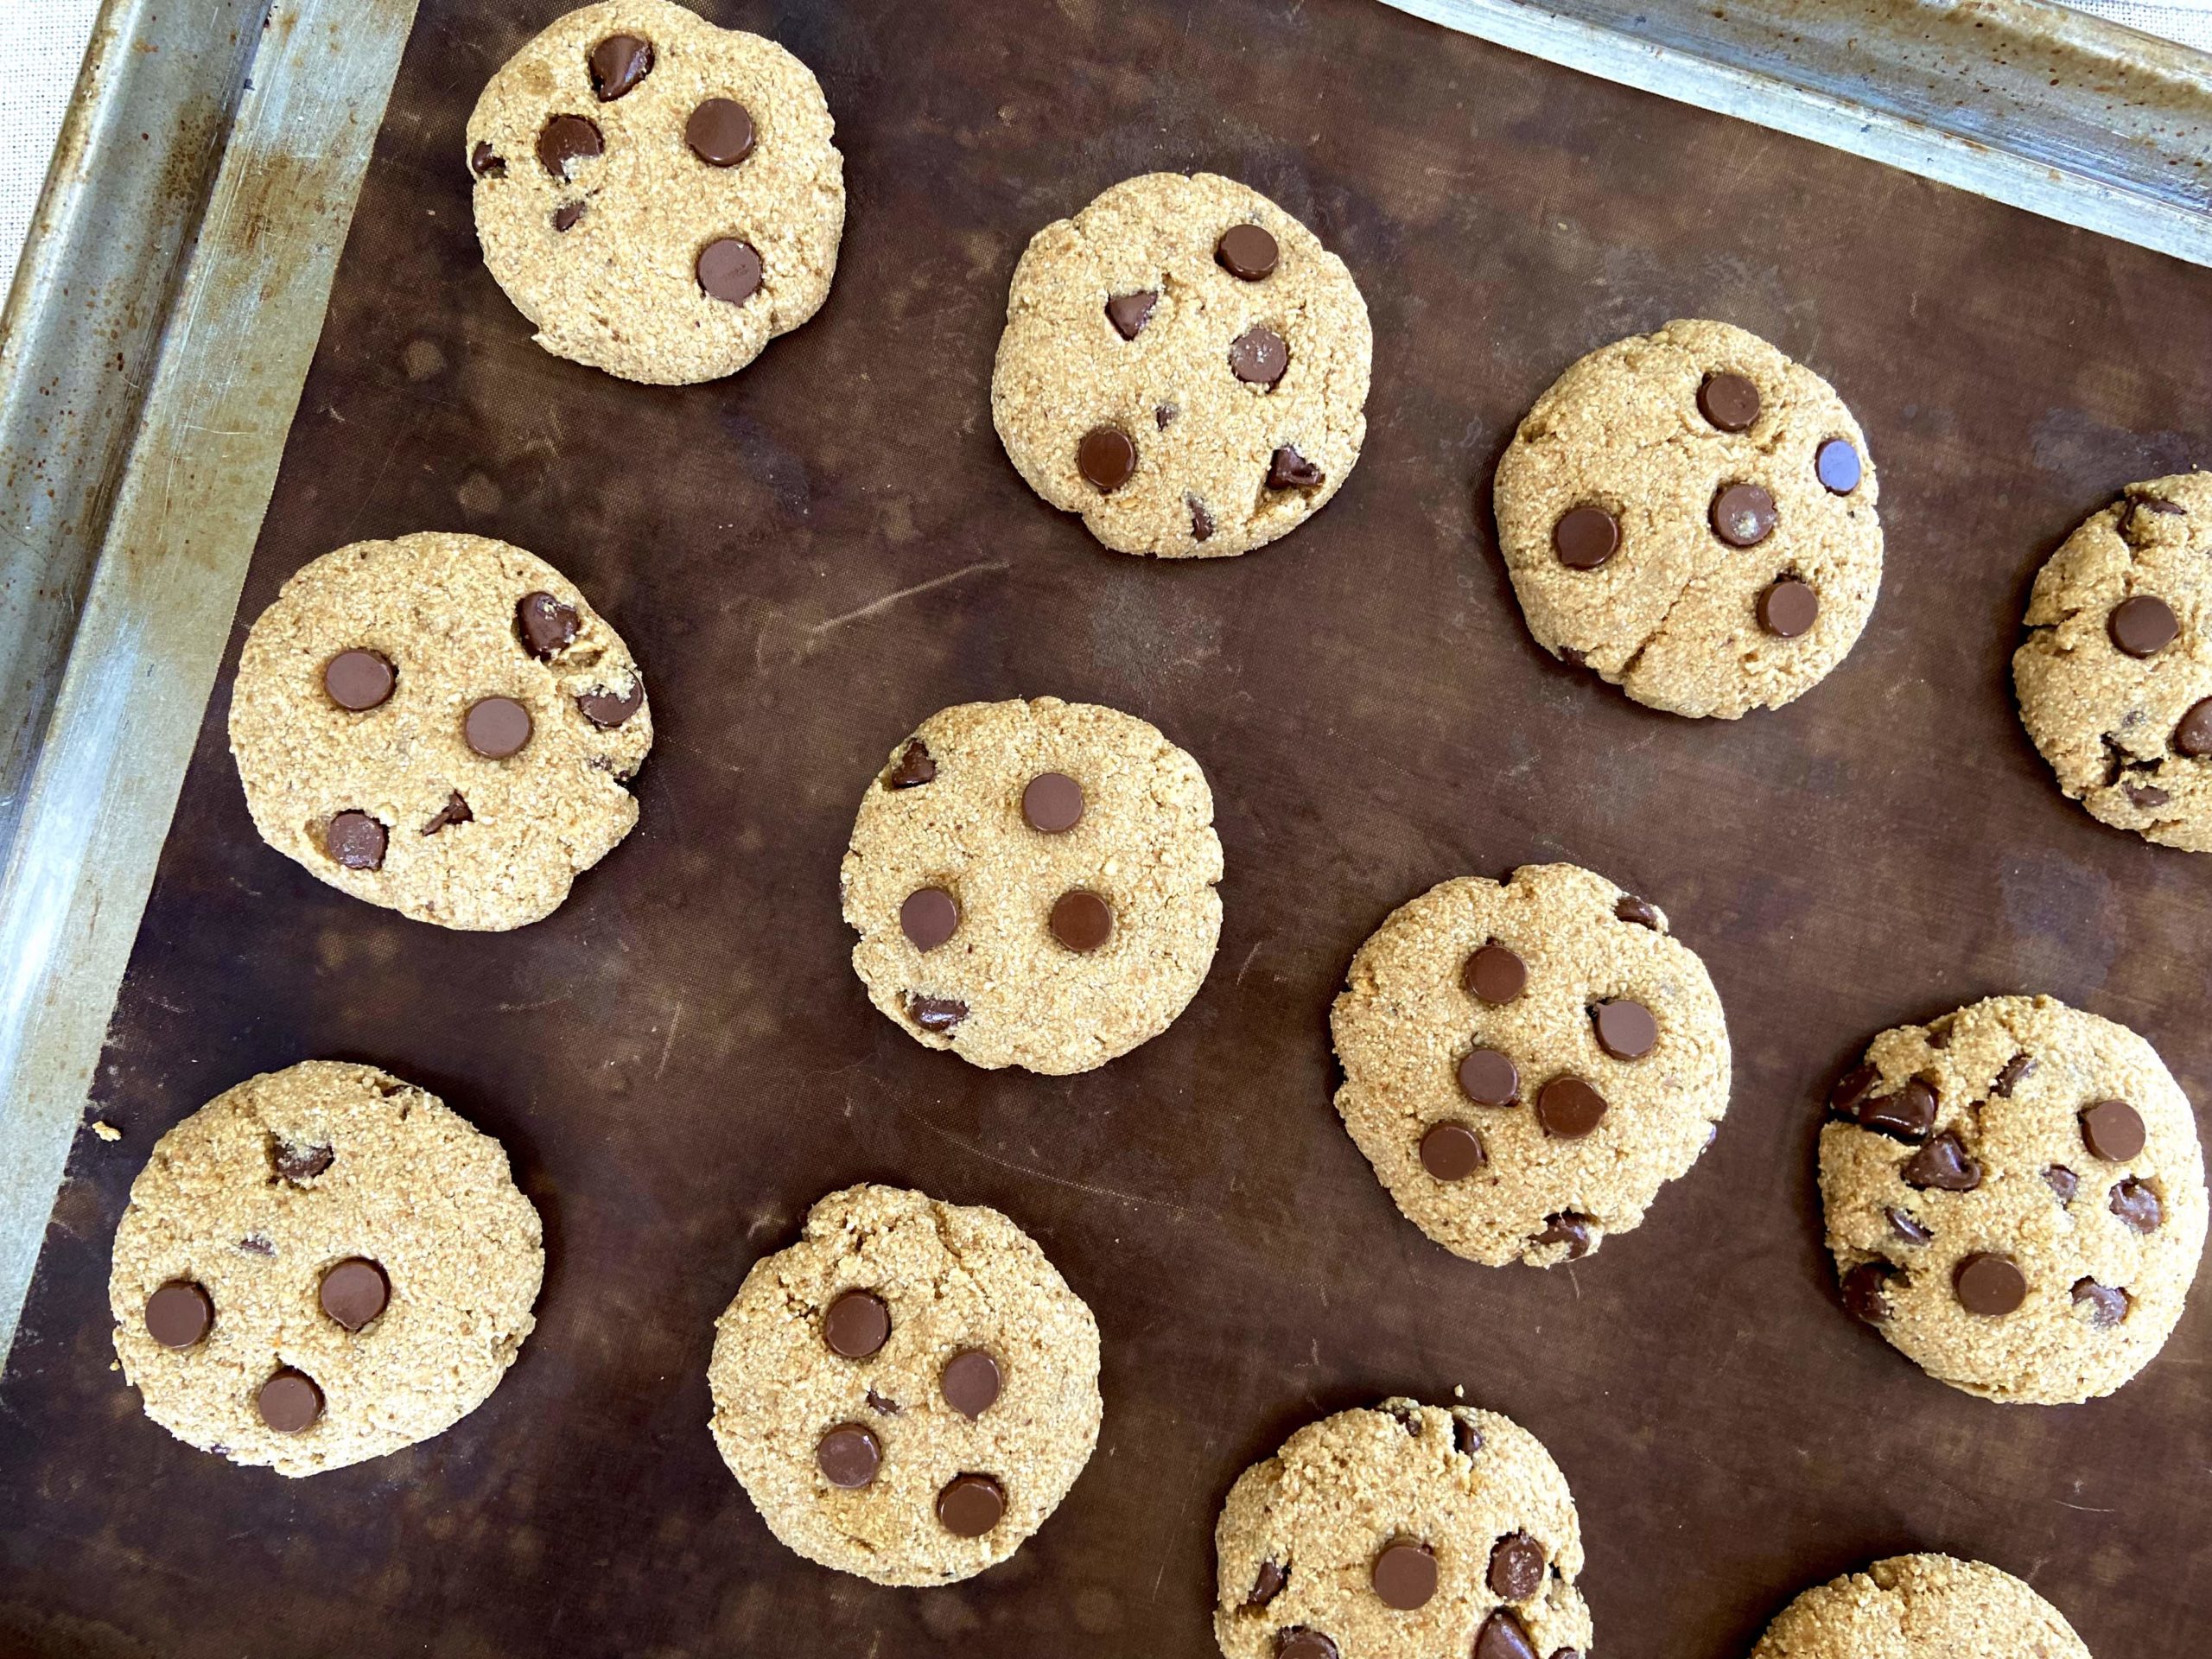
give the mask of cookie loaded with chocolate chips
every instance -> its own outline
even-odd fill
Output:
[[[1608,1235],[1636,1227],[1662,1184],[1685,1173],[1711,1140],[1727,1106],[1731,1058],[1724,1013],[1701,961],[1673,937],[1660,908],[1584,868],[1562,864],[1522,867],[1503,883],[1473,876],[1446,881],[1395,911],[1358,950],[1331,1018],[1344,1080],[1335,1100],[1346,1127],[1402,1212],[1434,1241],[1460,1255],[1494,1266],[1517,1259],[1544,1267],[1589,1255]]]
[[[1302,224],[1255,190],[1216,175],[1151,174],[1124,181],[1033,237],[1014,275],[993,381],[993,417],[1009,458],[1034,491],[1058,509],[1079,514],[1096,538],[1117,551],[1172,557],[1222,556],[1246,552],[1286,534],[1325,505],[1345,480],[1363,442],[1373,339],[1365,305],[1347,267]]]
[[[2044,997],[2005,996],[1986,1000],[1930,1023],[1885,1031],[1833,1089],[1820,1146],[1820,1181],[1827,1231],[1845,1306],[1941,1382],[1998,1402],[2074,1402],[2113,1392],[2155,1357],[2178,1319],[2204,1243],[2208,1208],[2202,1160],[2190,1104],[2151,1045],[2128,1028]]]
[[[563,901],[575,878],[619,844],[636,822],[639,806],[625,784],[642,766],[653,736],[641,675],[626,646],[559,571],[523,550],[472,535],[424,533],[348,546],[315,560],[293,575],[247,634],[233,691],[228,734],[253,821],[264,839],[322,881],[420,920],[464,930],[508,930],[541,918]]]
[[[959,705],[933,715],[897,746],[864,796],[842,868],[843,915],[860,933],[853,963],[876,1007],[927,1046],[950,1049],[977,1065],[1062,1074],[1091,1070],[1159,1034],[1184,1010],[1201,984],[1218,941],[1223,862],[1209,788],[1197,762],[1146,721],[1108,708],[1043,699]]]

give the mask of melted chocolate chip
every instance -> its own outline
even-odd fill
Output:
[[[2079,1179],[2075,1172],[2067,1166],[2055,1165],[2048,1167],[2043,1172],[2043,1178],[2063,1205],[2070,1203],[2078,1190]]]
[[[1516,1532],[1498,1539],[1490,1555],[1486,1580],[1493,1593],[1509,1601],[1525,1601],[1535,1596],[1543,1585],[1548,1559],[1542,1547],[1525,1532]]]
[[[458,791],[449,791],[448,799],[424,826],[421,833],[425,836],[432,835],[451,825],[473,821],[474,814],[467,801]]]
[[[1294,446],[1282,446],[1273,451],[1266,486],[1275,491],[1318,487],[1325,482],[1325,475],[1321,468],[1306,459]]]
[[[926,1031],[941,1033],[950,1030],[966,1018],[969,1011],[966,1002],[955,999],[938,998],[909,993],[906,1000],[909,1016],[916,1025]]]
[[[2013,1055],[2000,1070],[1992,1084],[1990,1092],[1994,1096],[2010,1098],[2018,1084],[2031,1076],[2036,1069],[2037,1062],[2033,1057],[2024,1052]]]
[[[917,738],[910,741],[884,779],[885,788],[893,791],[904,790],[931,783],[937,776],[937,765],[924,742]]]
[[[472,149],[470,159],[471,170],[477,178],[504,177],[506,173],[506,162],[495,152],[489,141],[478,141]]]
[[[1891,1096],[1870,1097],[1859,1103],[1855,1117],[1861,1127],[1914,1144],[1924,1140],[1933,1127],[1939,1101],[1935,1089],[1923,1078],[1914,1077]]]
[[[1614,912],[1618,919],[1656,931],[1662,931],[1663,918],[1656,907],[1649,901],[1633,895],[1624,895],[1617,903]]]
[[[2087,1304],[2088,1307],[2088,1322],[2097,1328],[2109,1328],[2123,1322],[2130,1310],[2132,1300],[2126,1290],[2105,1286],[2091,1278],[2085,1277],[2075,1282],[2071,1293],[2072,1301],[2077,1305]]]
[[[741,165],[754,150],[756,137],[754,124],[747,111],[741,105],[728,98],[711,98],[697,105],[686,122],[686,144],[699,159],[711,166],[725,168]]]
[[[2163,1207],[2154,1190],[2145,1183],[2130,1177],[2113,1185],[2108,1200],[2110,1212],[2138,1233],[2148,1234],[2156,1230],[2163,1222]]]
[[[1840,1077],[1829,1092],[1827,1103],[1830,1110],[1837,1116],[1855,1122],[1862,1102],[1880,1082],[1880,1073],[1873,1065],[1861,1064]]]
[[[1247,1599],[1246,1606],[1263,1608],[1274,1599],[1287,1584],[1288,1572],[1281,1566],[1271,1560],[1262,1562],[1257,1569],[1253,1586]]]
[[[633,677],[630,689],[620,693],[606,689],[598,689],[577,695],[575,700],[579,711],[593,724],[603,729],[619,728],[638,712],[644,702],[642,677]]]
[[[575,641],[581,622],[577,610],[543,591],[529,594],[518,601],[516,609],[516,631],[526,652],[542,661],[548,660]]]
[[[1840,1282],[1841,1298],[1847,1311],[1864,1322],[1878,1325],[1885,1322],[1891,1315],[1887,1294],[1889,1282],[1898,1270],[1886,1262],[1877,1260],[1858,1264],[1844,1273]]]
[[[1561,1212],[1548,1217],[1545,1230],[1534,1237],[1535,1245],[1547,1247],[1565,1244],[1567,1248],[1567,1260],[1580,1260],[1588,1254],[1592,1246],[1590,1218],[1576,1212]]]
[[[1896,1206],[1889,1206],[1885,1212],[1891,1230],[1898,1237],[1910,1243],[1917,1245],[1929,1243],[1934,1236],[1931,1230],[1904,1210]]]
[[[602,39],[588,55],[588,70],[594,92],[601,103],[615,101],[634,89],[651,73],[655,62],[653,48],[646,41],[628,34],[617,33]]]
[[[597,157],[603,153],[604,144],[600,128],[587,118],[571,114],[556,114],[548,118],[536,143],[537,155],[545,170],[557,179],[568,179],[571,162]]]
[[[1535,1652],[1524,1627],[1513,1611],[1502,1608],[1492,1612],[1477,1634],[1471,1659],[1536,1659]]]
[[[1982,1174],[1980,1165],[1967,1154],[1963,1142],[1955,1131],[1946,1131],[1924,1145],[1904,1163],[1901,1172],[1904,1179],[1915,1188],[1958,1192],[1973,1191],[1980,1185]]]

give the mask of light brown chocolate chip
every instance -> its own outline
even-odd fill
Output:
[[[534,726],[528,708],[516,700],[503,696],[491,696],[476,700],[467,709],[464,722],[464,736],[470,748],[486,759],[503,760],[519,753],[531,741]]]
[[[311,1427],[322,1414],[325,1402],[321,1389],[304,1372],[289,1367],[279,1370],[263,1384],[257,1396],[257,1409],[264,1423],[273,1431],[284,1433],[298,1433]]]
[[[742,238],[722,238],[709,242],[702,248],[696,263],[696,276],[701,289],[708,296],[733,304],[743,304],[760,290],[764,279],[763,264],[756,250]]]
[[[979,1348],[969,1348],[955,1354],[946,1363],[940,1373],[940,1389],[947,1403],[970,1421],[977,1419],[1000,1398],[1003,1382],[999,1365],[991,1354]]]
[[[378,653],[363,649],[349,649],[332,658],[323,670],[325,690],[333,701],[349,712],[362,712],[379,706],[390,698],[396,686],[396,673],[390,661]]]
[[[843,1490],[857,1490],[871,1484],[881,1463],[880,1446],[874,1433],[863,1425],[846,1422],[829,1429],[817,1442],[816,1462],[821,1473],[832,1485]]]
[[[194,1281],[180,1280],[163,1284],[147,1300],[143,1316],[149,1335],[162,1346],[175,1351],[193,1347],[207,1335],[214,1320],[213,1300],[203,1287]]]
[[[378,1263],[363,1257],[351,1257],[334,1264],[322,1274],[317,1296],[323,1312],[348,1332],[359,1332],[383,1313],[390,1300],[389,1278]]]
[[[1062,834],[1077,827],[1084,815],[1085,804],[1084,791],[1077,780],[1061,772],[1045,772],[1033,779],[1025,787],[1021,800],[1022,815],[1028,826],[1042,834]]]
[[[1625,998],[1599,1001],[1590,1011],[1597,1041],[1609,1056],[1624,1061],[1638,1060],[1649,1054],[1658,1041],[1658,1027],[1655,1018],[1643,1003]]]
[[[841,1294],[824,1313],[823,1330],[825,1342],[833,1352],[848,1358],[867,1358],[879,1351],[888,1339],[892,1325],[888,1306],[880,1298],[865,1290],[855,1289]]]
[[[952,894],[942,888],[929,887],[916,890],[901,904],[900,924],[904,934],[918,951],[927,952],[942,945],[953,936],[960,922],[960,909]]]
[[[350,810],[335,814],[326,827],[325,843],[328,855],[343,868],[359,870],[380,869],[388,847],[388,832],[380,822],[365,813]]]
[[[1434,1597],[1438,1585],[1438,1564],[1429,1547],[1410,1538],[1394,1539],[1375,1557],[1370,1568],[1370,1582],[1376,1596],[1388,1606],[1399,1611],[1413,1611],[1424,1605]]]

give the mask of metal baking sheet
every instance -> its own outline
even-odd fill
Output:
[[[560,563],[630,639],[653,677],[658,748],[640,779],[641,827],[548,922],[502,938],[443,933],[343,899],[257,841],[222,742],[235,626],[99,1068],[91,1109],[124,1138],[79,1140],[0,1395],[0,1648],[36,1655],[932,1653],[1209,1655],[1212,1517],[1234,1475],[1311,1416],[1395,1390],[1499,1408],[1553,1447],[1582,1505],[1599,1654],[1733,1656],[1803,1584],[1911,1547],[1985,1556],[2031,1580],[2105,1656],[2190,1653],[2212,1572],[2202,1471],[2212,1464],[2212,1325],[2200,1306],[2143,1377],[2112,1400],[2065,1410],[1993,1408],[1929,1382],[1836,1308],[1814,1210],[1817,1096],[1872,1031],[1997,990],[2044,989],[2150,1033],[2193,1096],[2212,1087],[2208,899],[2197,861],[2101,828],[2058,795],[2013,718],[2005,671],[2030,576],[2069,526],[2127,480],[2185,467],[2212,446],[2212,273],[1826,149],[1532,60],[1357,0],[1027,4],[1014,0],[713,8],[785,41],[824,79],[853,194],[838,284],[822,315],[732,383],[679,391],[628,386],[543,355],[476,257],[459,133],[482,80],[555,8],[423,0],[239,607],[249,620],[301,563],[349,539],[441,524],[505,536]],[[482,1409],[423,1447],[302,1484],[229,1466],[163,1435],[109,1367],[106,1247],[130,1181],[159,1133],[231,1082],[310,1054],[373,1059],[433,1089],[505,1142],[548,1228],[540,1327]],[[1662,902],[1714,973],[1738,1050],[1733,1108],[1714,1147],[1636,1231],[1550,1274],[1458,1262],[1400,1220],[1333,1116],[1325,1010],[1353,950],[1390,907],[1441,877],[1552,857],[1585,861]],[[713,1451],[703,1374],[715,1313],[823,1191],[864,1178],[1001,1207],[1035,1234],[1102,1322],[1107,1420],[1098,1452],[1060,1511],[1010,1563],[959,1587],[895,1592],[810,1567],[776,1546]],[[1517,415],[1581,351],[1677,315],[1732,319],[1826,373],[1866,423],[1882,474],[1891,563],[1870,632],[1832,680],[1782,714],[1693,725],[1638,709],[1529,644],[1491,543],[1488,479]],[[1228,856],[1224,944],[1205,991],[1166,1036],[1086,1077],[985,1074],[917,1047],[871,1010],[849,972],[835,872],[861,785],[913,721],[957,700],[1042,693],[1105,701],[1153,718],[1207,767]],[[990,431],[986,389],[1008,276],[1029,234],[1133,172],[1206,167],[1266,189],[1347,257],[1375,315],[1378,350],[1365,459],[1330,509],[1281,544],[1218,565],[1160,566],[1107,555],[1020,486]]]

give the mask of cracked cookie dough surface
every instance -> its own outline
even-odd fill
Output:
[[[1835,668],[1859,637],[1876,600],[1884,556],[1875,475],[1859,424],[1824,380],[1750,333],[1721,322],[1679,321],[1594,351],[1568,369],[1526,416],[1497,468],[1494,500],[1502,550],[1527,622],[1538,643],[1557,658],[1588,667],[1642,703],[1685,715],[1729,718],[1792,702]]]
[[[1091,1070],[1160,1033],[1182,1013],[1202,983],[1219,938],[1223,861],[1209,788],[1197,762],[1146,721],[1108,708],[1046,698],[958,705],[934,715],[897,747],[864,796],[842,870],[843,916],[860,933],[853,963],[876,1007],[927,1046],[950,1050],[982,1067],[1016,1065],[1055,1076]]]
[[[2178,1319],[2205,1241],[2207,1202],[2202,1160],[2190,1104],[2151,1045],[2128,1028],[2042,996],[1988,999],[1930,1023],[1885,1031],[1833,1090],[1820,1144],[1820,1182],[1827,1232],[1847,1307],[1935,1377],[1965,1391],[1999,1402],[2074,1402],[2112,1393],[2155,1357]]]
[[[509,930],[543,918],[564,899],[576,874],[595,864],[631,830],[639,810],[625,783],[642,765],[653,737],[641,676],[625,644],[566,579],[545,562],[506,543],[462,534],[426,533],[353,544],[318,558],[294,575],[251,629],[241,654],[228,725],[231,746],[256,827],[269,842],[329,885],[420,920],[464,930]]]
[[[2024,1582],[1988,1564],[1934,1553],[1889,1558],[1801,1593],[1769,1626],[1751,1659],[2090,1659],[2088,1650],[2062,1614]]]
[[[918,1192],[868,1184],[830,1193],[812,1207],[798,1243],[757,1262],[719,1321],[709,1371],[713,1433],[722,1456],[778,1539],[806,1559],[887,1585],[927,1586],[966,1579],[1009,1557],[1056,1509],[1089,1459],[1100,1429],[1099,1337],[1092,1314],[1032,1240],[998,1211],[939,1203]]]
[[[1014,274],[993,380],[993,419],[1008,455],[1028,485],[1055,508],[1078,513],[1096,539],[1117,551],[1183,558],[1242,554],[1285,535],[1328,502],[1353,467],[1364,437],[1373,336],[1364,302],[1345,264],[1300,222],[1255,190],[1216,175],[1151,174],[1126,181],[1033,237]]]
[[[1496,1266],[1517,1259],[1542,1267],[1579,1258],[1638,1224],[1662,1184],[1687,1172],[1716,1132],[1728,1101],[1732,1055],[1722,1007],[1701,961],[1671,936],[1664,912],[1586,869],[1560,864],[1521,867],[1503,883],[1474,876],[1447,880],[1396,910],[1358,950],[1331,1018],[1344,1079],[1335,1102],[1350,1133],[1402,1212],[1435,1242],[1466,1258]]]
[[[1495,1412],[1391,1398],[1375,1408],[1350,1409],[1299,1429],[1274,1455],[1243,1471],[1230,1491],[1217,1525],[1216,1637],[1227,1659],[1585,1659],[1591,1652],[1591,1613],[1575,1583],[1584,1562],[1578,1515],[1565,1478],[1546,1447],[1520,1426]]]
[[[826,101],[813,73],[779,44],[756,35],[717,27],[671,0],[605,0],[560,17],[518,51],[488,83],[466,126],[475,221],[486,266],[549,352],[639,383],[683,385],[732,375],[751,363],[768,340],[805,323],[825,301],[834,274],[845,210],[842,164]]]
[[[482,1403],[499,1382],[531,1329],[543,1264],[539,1215],[512,1182],[504,1149],[425,1091],[371,1066],[311,1060],[238,1084],[164,1134],[135,1183],[114,1241],[110,1289],[116,1353],[150,1417],[185,1442],[239,1463],[302,1477],[382,1455],[440,1433]]]
[[[2024,724],[2064,791],[2104,823],[2134,831],[2153,842],[2194,851],[2212,850],[2212,474],[2190,474],[2135,484],[2078,527],[2038,573],[2025,617],[2028,635],[2013,657],[2015,687]]]

